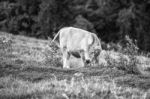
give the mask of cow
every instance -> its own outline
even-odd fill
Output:
[[[96,34],[89,32],[85,30],[73,27],[65,27],[61,29],[60,29],[54,38],[51,42],[52,44],[58,36],[59,34],[59,46],[63,55],[62,57],[63,59],[63,68],[70,68],[69,61],[71,55],[77,58],[81,58],[82,60],[83,66],[87,66],[85,65],[88,64],[92,61],[95,61],[95,63],[98,63],[100,53],[102,50],[100,41]],[[93,58],[90,57],[90,53],[93,53]]]

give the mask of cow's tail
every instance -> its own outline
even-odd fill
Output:
[[[60,30],[55,36],[51,42],[50,41],[50,45],[52,45],[60,33]],[[59,47],[59,45],[57,41],[56,45]]]
[[[50,44],[52,44],[56,39],[60,33],[60,30],[55,36],[51,42]]]

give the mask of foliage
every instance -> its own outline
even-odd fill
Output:
[[[14,34],[18,34],[37,37],[38,38],[42,38],[47,39],[47,36],[53,37],[60,28],[67,26],[73,26],[77,27],[93,32],[97,33],[100,38],[107,43],[110,42],[118,42],[126,37],[124,35],[129,35],[133,40],[137,40],[137,45],[141,50],[150,51],[150,33],[149,35],[150,29],[149,30],[150,22],[150,4],[149,0],[93,0],[40,0],[0,0],[0,30],[10,32]]]

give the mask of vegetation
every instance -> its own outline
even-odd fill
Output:
[[[0,98],[3,99],[101,99],[150,99],[150,59],[143,55],[132,55],[128,54],[127,49],[121,53],[112,51],[102,51],[100,61],[102,62],[98,65],[94,65],[90,67],[80,67],[81,64],[79,59],[72,58],[71,60],[73,68],[69,69],[62,69],[61,54],[58,48],[52,45],[49,48],[49,41],[45,40],[38,40],[38,39],[21,36],[16,36],[6,33],[0,32],[0,76]],[[125,52],[126,54],[121,54]]]
[[[0,32],[0,99],[150,99],[150,58],[147,51],[150,51],[150,23],[150,0],[0,0],[0,30],[5,32]],[[108,49],[102,51],[99,59],[100,63],[85,67],[81,67],[81,60],[71,57],[70,61],[71,65],[71,69],[62,69],[62,55],[55,43],[49,45],[50,40],[43,40],[49,37],[54,37],[58,30],[66,26],[72,26],[84,29],[96,33],[102,40],[102,47]],[[35,39],[40,38],[42,39]]]
[[[133,39],[134,43],[136,42],[140,50],[150,51],[150,33],[149,35],[150,29],[150,8],[149,10],[150,4],[150,0],[70,0],[16,0],[0,0],[0,30],[9,32],[14,34],[18,34],[37,37],[38,38],[42,38],[47,39],[48,36],[53,37],[56,32],[61,28],[67,26],[72,26],[77,27],[91,31],[97,33],[100,38],[107,43],[110,42],[119,42],[122,40],[124,40],[126,35],[129,35],[131,39]]]

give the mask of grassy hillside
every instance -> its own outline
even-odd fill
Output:
[[[99,65],[94,65],[90,67],[81,67],[80,64],[81,63],[80,59],[71,58],[72,69],[62,69],[62,63],[60,50],[54,45],[49,45],[49,41],[45,40],[38,40],[38,39],[21,36],[16,36],[6,33],[0,32],[0,99],[150,99],[150,58],[143,55],[126,55],[118,52],[110,51],[103,51],[100,58],[101,62]]]

